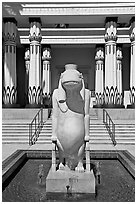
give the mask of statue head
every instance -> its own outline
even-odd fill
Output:
[[[68,85],[69,89],[73,88],[73,90],[76,86],[80,86],[81,88],[80,93],[84,101],[84,99],[85,87],[82,73],[80,73],[77,69],[77,65],[73,64],[66,64],[65,67],[65,71],[62,73],[61,74],[59,82],[58,91],[59,89],[58,100],[61,101],[66,101],[66,92],[64,88],[64,86],[67,87]]]

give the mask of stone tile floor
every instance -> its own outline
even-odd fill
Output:
[[[36,144],[32,146],[30,146],[27,144],[22,144],[24,145],[18,144],[2,144],[2,161],[3,161],[13,153],[17,150],[21,149],[22,150],[51,150],[51,144]],[[135,158],[135,145],[119,145],[114,147],[113,145],[90,145],[90,149],[93,150],[117,150],[115,151],[120,150],[128,150]]]

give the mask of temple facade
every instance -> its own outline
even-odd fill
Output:
[[[135,104],[135,2],[131,1],[130,2],[102,1],[103,2],[87,1],[80,2],[74,1],[68,1],[64,3],[60,1],[57,2],[51,1],[45,3],[33,2],[26,3],[22,2],[2,2],[2,16],[3,18],[2,25],[2,99],[3,107],[42,107],[44,97],[51,97],[53,90],[57,87],[60,74],[64,69],[65,64],[69,63],[78,65],[78,69],[83,75],[85,81],[85,85],[91,92],[91,106],[96,107],[105,107],[134,108]]]

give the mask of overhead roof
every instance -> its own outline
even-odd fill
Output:
[[[129,23],[130,19],[135,15],[135,1],[96,1],[87,0],[83,1],[77,0],[67,0],[64,2],[63,0],[57,1],[59,0],[48,0],[48,2],[35,2],[37,1],[31,2],[2,2],[2,17],[14,17],[17,21],[19,27],[29,27],[29,17],[37,16],[41,18],[42,26],[45,27],[51,27],[55,24],[60,23],[66,23],[71,25],[71,27],[75,27],[84,26],[84,24],[89,25],[86,27],[103,27],[106,17],[118,16],[118,23]]]

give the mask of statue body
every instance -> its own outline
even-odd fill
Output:
[[[83,164],[83,159],[85,146],[85,142],[89,137],[89,115],[90,95],[90,91],[86,89],[85,90],[83,77],[81,73],[76,70],[78,66],[71,64],[65,66],[66,69],[61,75],[58,88],[54,90],[52,99],[53,103],[52,127],[52,142],[56,141],[59,152],[59,159],[60,161],[59,168],[62,169],[68,168],[73,170],[84,171]],[[64,158],[65,160],[65,167],[64,164]]]

